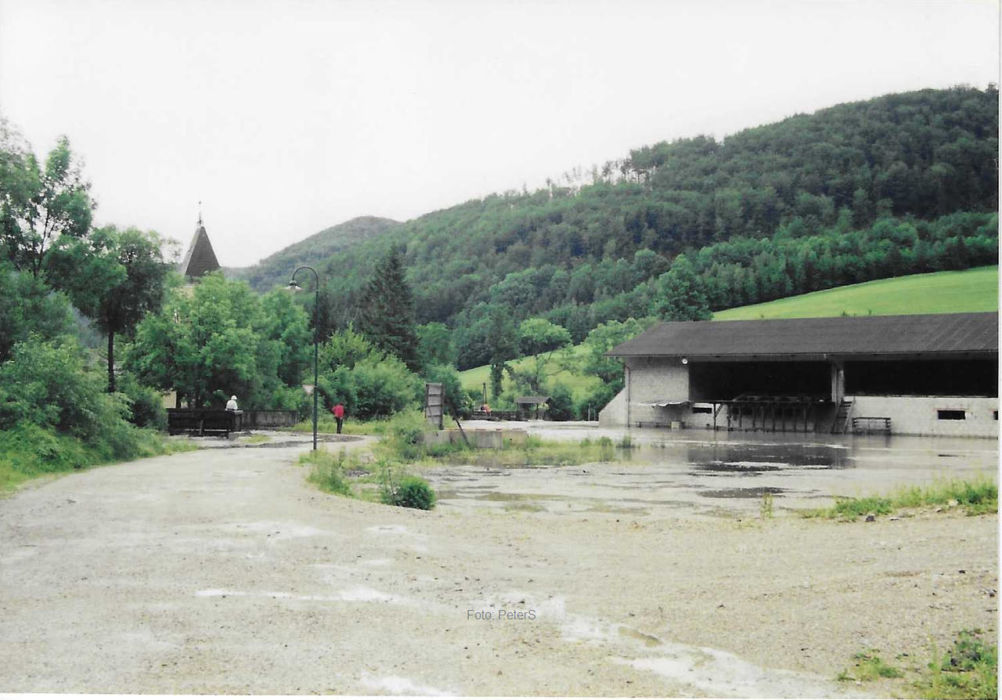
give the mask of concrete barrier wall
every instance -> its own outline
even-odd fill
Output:
[[[499,429],[464,429],[465,435],[471,445],[478,449],[500,449],[507,443],[517,445],[524,445],[528,436],[527,431],[522,429]],[[455,443],[464,441],[462,435],[458,429],[448,429],[426,434],[425,438],[426,444],[434,444]]]
[[[995,398],[973,397],[906,397],[884,396],[854,396],[851,417],[890,417],[892,434],[934,436],[954,436],[992,438],[996,440],[999,436],[997,414],[999,401]],[[953,420],[942,418],[940,411],[951,411],[954,416],[963,411],[963,419]]]
[[[253,410],[244,412],[242,427],[246,429],[251,428],[263,429],[265,428],[288,427],[295,425],[298,421],[298,415],[296,411],[274,410]]]

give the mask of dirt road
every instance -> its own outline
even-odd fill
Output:
[[[944,648],[959,629],[979,628],[995,634],[997,616],[997,517],[934,516],[844,524],[784,518],[765,521],[638,518],[608,513],[437,510],[425,513],[327,496],[309,487],[294,460],[308,445],[279,448],[205,450],[72,474],[0,500],[0,692],[357,694],[831,696],[874,693],[873,689],[833,681],[856,652],[876,647],[887,658],[927,659],[931,639]]]

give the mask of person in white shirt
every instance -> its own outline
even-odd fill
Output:
[[[235,396],[231,396],[225,407],[227,411],[238,411],[237,397]]]

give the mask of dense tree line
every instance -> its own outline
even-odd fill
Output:
[[[460,368],[490,360],[482,342],[494,308],[505,307],[515,324],[539,316],[566,328],[577,342],[602,321],[632,317],[651,308],[661,277],[682,252],[707,284],[706,295],[711,308],[909,272],[993,262],[985,253],[993,224],[983,218],[951,219],[951,215],[980,215],[997,211],[998,92],[993,85],[986,90],[964,87],[899,94],[836,107],[739,132],[720,141],[703,136],[635,149],[627,158],[592,169],[590,182],[582,183],[580,174],[540,190],[497,194],[424,215],[344,249],[321,265],[326,287],[321,315],[325,335],[359,319],[364,288],[389,245],[407,246],[404,260],[418,324],[441,323],[451,330]],[[900,231],[913,228],[916,239]]]
[[[0,118],[0,490],[40,471],[80,468],[89,464],[156,453],[165,448],[147,427],[161,427],[164,415],[160,396],[128,375],[116,372],[115,337],[129,337],[142,317],[160,307],[167,284],[169,268],[164,256],[163,241],[153,232],[92,226],[93,199],[67,138],[60,138],[44,159],[38,159],[17,131]],[[108,340],[105,358],[83,344],[100,333]]]

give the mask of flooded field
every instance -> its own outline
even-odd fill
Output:
[[[621,513],[633,517],[666,514],[691,517],[740,517],[758,514],[765,494],[771,494],[774,514],[830,505],[836,496],[880,495],[904,486],[932,484],[938,480],[969,479],[984,475],[995,478],[998,468],[998,449],[996,441],[974,439],[727,432],[601,429],[587,424],[560,424],[533,422],[505,425],[548,440],[578,441],[608,437],[619,446],[628,434],[631,448],[616,448],[618,461],[562,467],[529,467],[521,468],[461,465],[436,468],[424,474],[437,490],[441,509],[471,509],[486,508],[556,513],[577,512]],[[496,429],[497,424],[471,424],[471,429]]]

